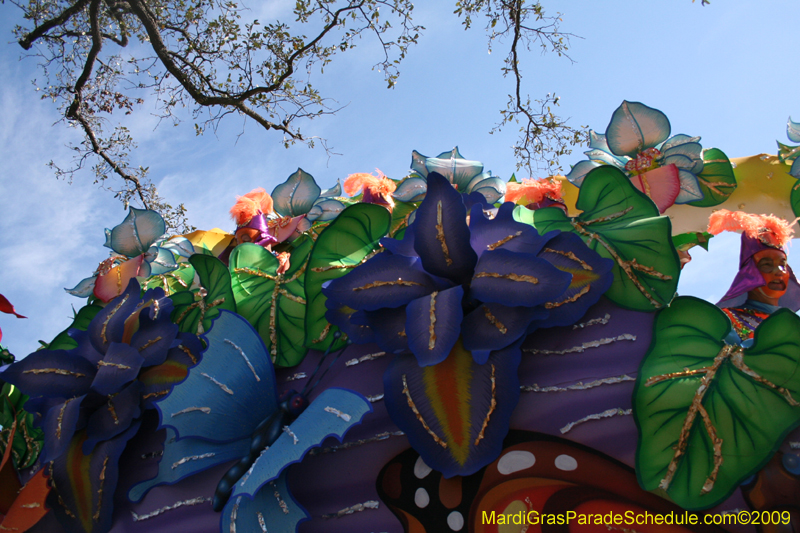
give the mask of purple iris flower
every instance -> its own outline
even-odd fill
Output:
[[[589,306],[595,303],[611,283],[611,263],[587,248],[577,236],[556,231],[541,235],[531,226],[513,219],[514,204],[506,203],[495,209],[488,209],[486,204],[474,203],[468,211],[463,197],[446,178],[434,172],[429,174],[427,194],[402,240],[384,239],[380,242],[385,250],[343,277],[333,280],[323,287],[329,310],[326,316],[331,323],[341,328],[356,343],[375,342],[389,353],[414,353],[420,366],[430,366],[444,361],[460,338],[478,364],[484,364],[492,352],[508,347],[539,327],[569,324],[580,318]]]

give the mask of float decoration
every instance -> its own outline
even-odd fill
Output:
[[[673,501],[687,510],[706,509],[726,499],[741,482],[765,465],[787,433],[800,423],[800,375],[796,372],[800,361],[800,318],[786,308],[776,311],[757,328],[752,346],[747,348],[723,342],[731,329],[730,319],[714,305],[694,297],[679,297],[657,315],[651,347],[642,362],[634,391],[634,414],[639,431],[636,467],[640,482],[646,490],[663,489]]]
[[[306,307],[305,323],[306,327],[304,345],[309,348],[324,349],[332,346],[336,350],[344,345],[344,340],[336,341],[331,333],[337,330],[326,318],[326,297],[322,292],[322,285],[326,282],[341,277],[382,250],[379,245],[379,240],[387,234],[391,225],[391,215],[385,208],[374,204],[357,204],[347,208],[329,225],[317,237],[311,252],[305,275]]]
[[[501,202],[506,191],[506,184],[504,180],[492,176],[490,172],[484,172],[484,166],[481,162],[464,159],[456,146],[450,151],[441,153],[433,159],[421,154],[415,150],[412,154],[412,162],[411,167],[414,173],[398,187],[395,198],[404,201],[418,201],[422,199],[423,187],[430,173],[437,173],[445,177],[461,193],[470,194],[474,192],[480,192],[490,204]]]
[[[270,252],[259,246],[247,243],[236,247],[230,256],[229,266],[237,312],[253,326],[267,347],[273,361],[277,366],[290,367],[300,363],[308,351],[304,344],[305,338],[305,320],[306,306],[304,282],[309,254],[314,243],[309,237],[302,237],[294,241],[288,270],[280,272],[281,262]]]
[[[170,298],[174,306],[172,313],[172,320],[180,326],[180,331],[199,335],[211,327],[212,320],[217,317],[221,309],[226,309],[235,312],[237,307],[232,289],[231,276],[226,266],[218,259],[212,256],[196,254],[189,258],[189,262],[192,267],[191,271],[199,278],[200,286],[192,289],[187,288],[171,294]],[[184,272],[189,272],[188,267]]]
[[[622,307],[642,311],[653,311],[668,304],[675,295],[680,269],[678,257],[671,240],[671,224],[667,217],[659,216],[658,210],[650,199],[633,187],[621,170],[611,166],[602,166],[591,171],[584,178],[576,205],[582,212],[578,217],[569,219],[561,209],[549,208],[531,211],[519,205],[515,210],[515,219],[534,225],[541,233],[557,230],[576,233],[588,246],[602,257],[614,260],[613,283],[606,293],[607,297]]]
[[[781,162],[791,161],[795,162],[800,154],[800,146],[791,146],[782,144],[778,140],[778,157]],[[790,116],[787,122],[787,136],[789,140],[796,143],[800,143],[800,123],[795,122],[794,123]]]
[[[692,201],[689,205],[697,207],[710,207],[718,205],[726,201],[736,188],[737,184],[732,165],[725,153],[716,148],[703,150],[702,155],[704,163],[702,171],[697,176],[699,186],[704,196],[701,200]]]
[[[341,211],[346,207],[344,203],[335,197],[341,197],[342,191],[341,183],[337,180],[337,184],[332,188],[323,191],[316,183],[313,176],[299,168],[296,172],[290,175],[284,183],[276,186],[271,195],[273,199],[275,212],[281,216],[294,218],[306,215],[297,228],[301,231],[306,231],[313,222],[328,222],[336,218]]]

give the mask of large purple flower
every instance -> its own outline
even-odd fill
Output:
[[[196,336],[180,332],[170,319],[172,303],[160,288],[147,291],[141,298],[139,284],[132,279],[125,292],[113,300],[94,317],[86,331],[73,329],[68,332],[78,345],[71,350],[40,350],[9,366],[0,375],[1,379],[16,386],[31,398],[26,405],[36,424],[41,425],[45,436],[41,464],[52,462],[52,475],[58,495],[50,504],[62,525],[69,531],[102,532],[110,529],[114,494],[118,473],[118,460],[127,442],[138,430],[143,410],[151,406],[153,401],[170,393],[172,386],[185,378],[189,367],[197,363],[202,347]]]
[[[468,216],[463,197],[444,177],[432,172],[428,177],[427,195],[402,240],[384,239],[380,242],[386,250],[343,277],[330,282],[323,290],[328,299],[328,320],[343,329],[356,342],[375,342],[391,353],[413,352],[420,366],[436,365],[446,359],[460,337],[477,364],[485,364],[491,352],[507,347],[541,325],[561,325],[574,322],[607,289],[610,278],[610,263],[591,251],[577,238],[556,231],[541,236],[532,226],[514,220],[514,204],[506,203],[496,210],[485,211],[485,205],[472,205]]]

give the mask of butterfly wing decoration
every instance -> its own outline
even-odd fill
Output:
[[[640,488],[633,469],[591,448],[556,437],[533,432],[512,430],[505,441],[503,450],[497,460],[470,476],[446,478],[425,464],[417,452],[410,449],[398,455],[383,468],[378,479],[378,491],[382,499],[400,519],[407,533],[470,531],[477,533],[496,533],[506,531],[573,531],[607,533],[611,529],[644,533],[664,530],[664,525],[645,524],[615,525],[611,527],[603,523],[580,523],[580,515],[586,521],[612,512],[634,520],[645,513],[666,515],[673,511],[678,518],[670,531],[723,531],[715,526],[695,525],[678,525],[685,512],[673,503]],[[544,515],[566,517],[568,512],[576,513],[569,523],[550,523]],[[528,524],[520,519],[528,516]]]
[[[318,446],[328,437],[334,436],[341,442],[346,432],[372,410],[370,403],[361,395],[345,389],[329,388],[322,392],[309,406],[256,461],[251,468],[235,485],[230,499],[222,512],[220,531],[262,532],[264,526],[276,531],[295,531],[298,523],[310,518],[306,512],[291,496],[286,486],[286,467],[301,460],[310,449]]]
[[[175,387],[169,396],[155,403],[160,419],[160,427],[166,427],[168,433],[158,474],[155,478],[136,485],[128,492],[131,501],[139,501],[151,487],[172,483],[217,465],[245,455],[249,449],[251,435],[258,424],[278,408],[274,369],[261,340],[250,324],[237,315],[223,310],[205,337],[208,347],[201,361],[190,371],[186,380]]]

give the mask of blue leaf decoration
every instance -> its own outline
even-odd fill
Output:
[[[606,140],[612,153],[618,156],[636,157],[638,153],[649,147],[654,147],[666,140],[670,134],[671,127],[666,115],[660,111],[637,102],[622,101],[624,102],[616,109],[606,130]]]
[[[142,210],[131,207],[128,214],[122,223],[106,233],[106,245],[119,254],[132,258],[145,253],[155,241],[166,232],[166,224],[159,213],[149,210]]]
[[[792,121],[790,116],[787,123],[787,136],[791,141],[800,143],[800,123]]]
[[[393,197],[397,200],[405,202],[415,202],[423,199],[427,190],[427,183],[425,179],[413,176],[406,179],[399,184],[396,190],[393,194]]]
[[[294,217],[308,213],[314,204],[320,196],[321,190],[311,175],[298,168],[296,172],[290,175],[284,183],[277,186],[273,191],[271,195],[273,199],[273,207],[275,212],[283,216],[287,216]]]

